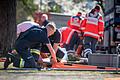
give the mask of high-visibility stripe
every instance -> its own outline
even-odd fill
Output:
[[[77,27],[80,27],[80,23],[77,23],[71,22],[71,25],[73,25]]]
[[[100,20],[98,21],[104,23],[104,21],[102,20]]]
[[[69,44],[71,38],[73,33],[75,30],[72,30],[69,34],[69,35],[66,41],[66,44]]]
[[[92,50],[91,49],[89,50],[84,51],[84,54],[85,56],[89,54],[92,54]]]
[[[83,30],[86,29],[84,28],[86,27],[83,27],[79,29]]]
[[[61,42],[66,44],[66,42],[70,33],[72,30],[73,29],[66,27],[62,27],[64,28],[60,28],[60,31],[63,31],[61,32],[62,34],[61,38],[62,36],[61,41]],[[69,41],[69,40],[68,39],[68,41]]]
[[[99,35],[94,33],[88,32],[84,32],[84,35],[88,34],[94,36],[99,37]]]
[[[84,52],[84,57],[87,57],[87,55],[92,54],[92,50],[88,48],[89,49],[85,49]]]
[[[88,19],[86,23],[97,25],[98,25],[98,20],[96,19],[88,18]]]
[[[103,34],[103,31],[100,31],[99,34]]]
[[[23,68],[24,66],[25,61],[21,58],[20,63],[20,68]]]
[[[99,24],[91,21],[87,21],[86,23],[97,25]]]
[[[88,48],[84,50],[84,52],[88,51],[92,51],[92,50]]]
[[[30,52],[33,53],[40,55],[40,51],[36,49],[31,49]]]
[[[60,34],[60,42],[62,42],[62,32],[59,30],[58,30]]]

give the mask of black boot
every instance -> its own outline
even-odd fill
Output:
[[[6,61],[4,63],[4,69],[7,69],[9,65],[13,62],[13,58],[15,57],[12,53],[8,53],[6,56]]]

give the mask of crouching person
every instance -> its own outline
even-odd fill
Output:
[[[56,55],[58,63],[59,61],[62,62],[66,60],[67,60],[66,51],[60,47],[60,43],[61,37],[62,36],[60,31],[57,29],[56,29],[55,33],[52,35],[48,37],[52,46],[53,46],[53,50],[54,48]],[[43,55],[43,58],[48,58],[49,56],[50,51],[49,50],[47,46],[43,44],[41,50],[41,55]],[[45,55],[46,55],[46,56],[45,57]],[[50,58],[49,57],[49,59],[50,59]]]
[[[70,60],[79,60],[80,54],[81,56],[81,51],[82,47],[80,47],[82,44],[82,40],[80,38],[80,36],[79,36],[77,31],[76,30],[69,27],[63,27],[59,29],[61,31],[62,35],[61,43],[61,47],[65,48],[67,50],[68,54],[68,58],[70,58],[69,61]],[[69,56],[71,56],[72,57],[73,55],[73,59],[71,59]]]
[[[34,58],[30,51],[31,48],[37,44],[39,44],[39,48],[41,48],[41,44],[46,44],[46,45],[48,48],[51,54],[53,63],[56,63],[57,62],[56,57],[55,51],[54,50],[48,38],[49,36],[53,35],[56,30],[56,27],[52,24],[54,23],[50,23],[45,27],[47,28],[40,28],[37,26],[35,26],[29,29],[23,33],[24,34],[20,36],[22,37],[18,37],[18,39],[16,41],[15,45],[15,49],[19,55],[24,61],[23,69],[24,68],[39,68],[39,67],[36,63]],[[6,67],[4,63],[4,66],[5,70],[8,66]],[[19,67],[21,66],[16,66]],[[14,63],[13,64],[14,66]]]
[[[12,50],[13,51],[8,53],[7,58],[4,64],[4,69],[6,69],[9,66],[9,64],[13,63],[13,65],[14,67],[18,67],[18,68],[31,68],[31,67],[29,67],[29,64],[25,63],[25,62],[17,52],[16,50]],[[32,55],[34,59],[36,64],[40,70],[43,64],[43,63],[40,55],[40,51],[38,49],[30,49],[30,52]],[[28,67],[27,67],[28,66]]]

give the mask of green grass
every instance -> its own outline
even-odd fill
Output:
[[[53,70],[49,71],[43,70],[44,71],[32,70],[21,70],[17,69],[19,70],[0,70],[0,80],[104,80],[104,78],[116,78],[120,77],[120,73],[118,74],[113,73],[115,72],[107,72],[91,71],[59,71]],[[3,68],[3,62],[1,63],[0,61],[0,68]],[[12,65],[12,64],[8,67],[10,68],[14,68]]]

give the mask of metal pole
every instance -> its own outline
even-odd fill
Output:
[[[116,68],[116,73],[118,73],[119,63],[119,58],[120,54],[119,56],[120,49],[120,45],[119,43],[116,49],[117,51],[117,55]]]

